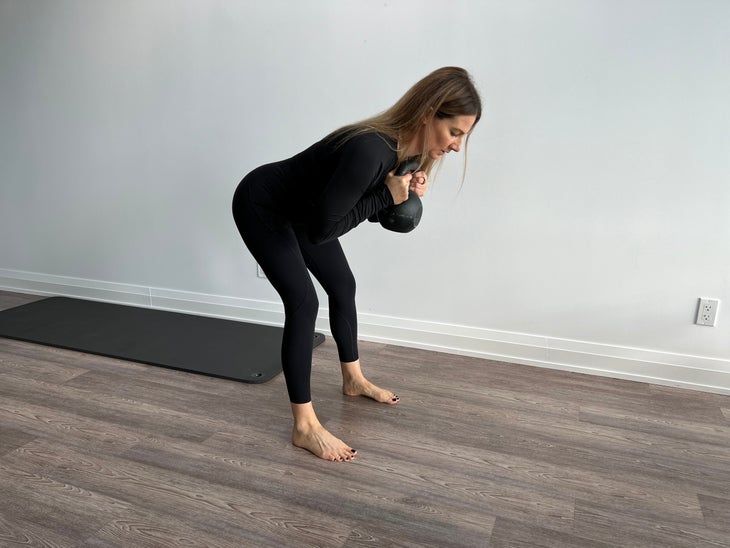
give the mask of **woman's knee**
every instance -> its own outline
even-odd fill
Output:
[[[338,282],[327,289],[328,296],[330,300],[334,300],[339,303],[344,304],[354,302],[356,294],[356,280],[351,272],[347,272],[346,274],[342,274]]]
[[[312,286],[299,298],[295,300],[289,299],[284,299],[285,312],[288,317],[296,317],[313,322],[316,318],[319,308],[319,301],[316,292]]]
[[[303,310],[310,318],[316,319],[317,314],[319,309],[319,301],[316,293],[313,289],[309,293],[305,301],[302,305]]]

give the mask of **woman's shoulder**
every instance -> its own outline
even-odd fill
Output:
[[[334,138],[336,142],[340,138],[340,146],[347,149],[366,152],[372,155],[384,156],[388,158],[397,154],[397,142],[387,135],[373,130],[374,131],[363,131],[346,133]]]

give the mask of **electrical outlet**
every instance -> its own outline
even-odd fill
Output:
[[[260,265],[257,264],[257,277],[260,278],[266,278],[266,276],[263,270]]]
[[[699,303],[696,320],[696,325],[712,326],[716,326],[717,315],[720,301],[715,299],[708,299],[700,298]]]

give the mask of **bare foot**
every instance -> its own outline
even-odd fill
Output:
[[[343,394],[350,396],[362,396],[370,398],[378,402],[394,405],[400,402],[399,397],[390,391],[379,388],[366,379],[362,372],[360,361],[357,360],[353,362],[341,362],[341,366],[343,382]]]
[[[358,452],[334,436],[321,425],[314,411],[312,401],[304,404],[291,403],[294,420],[294,426],[292,430],[292,444],[306,450],[323,459],[333,461],[352,461]]]
[[[323,459],[333,461],[352,461],[355,457],[357,452],[342,441],[334,436],[319,424],[309,427],[298,427],[295,425],[292,431],[292,442],[295,446],[306,449],[315,455]]]
[[[343,379],[343,394],[350,396],[362,396],[370,398],[378,402],[394,405],[399,403],[400,399],[397,395],[387,390],[379,388],[363,377],[360,379]]]

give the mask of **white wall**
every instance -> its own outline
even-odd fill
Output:
[[[460,192],[461,157],[450,156],[427,198],[422,226],[406,237],[365,224],[342,239],[358,281],[363,337],[541,365],[730,393],[730,62],[730,4],[724,0],[461,0],[317,1],[171,0],[0,0],[0,287],[43,293],[66,294],[280,323],[278,298],[265,280],[256,279],[254,262],[239,240],[229,212],[231,195],[239,179],[256,165],[290,156],[333,129],[386,108],[420,77],[441,65],[456,64],[471,70],[483,94],[486,112],[470,143],[467,180]],[[692,324],[700,295],[723,300],[717,328]]]

